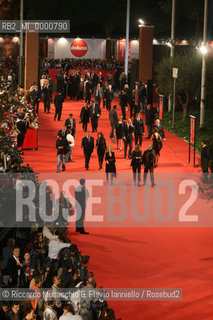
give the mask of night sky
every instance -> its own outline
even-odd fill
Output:
[[[50,20],[69,19],[71,24],[71,32],[66,36],[77,37],[102,37],[121,38],[125,36],[126,8],[126,0],[68,0],[24,0],[24,19],[33,19]],[[155,25],[155,37],[159,39],[165,39],[170,37],[171,9],[172,0],[131,0],[130,37],[134,38],[138,37],[138,19],[141,18],[149,25]],[[176,0],[176,22],[175,39],[193,39],[198,40],[202,38],[203,10],[204,0]],[[19,0],[4,0],[0,6],[0,13],[1,19],[9,18],[14,19],[19,19]],[[212,35],[213,19],[213,0],[209,0],[209,10],[208,33],[210,39]]]

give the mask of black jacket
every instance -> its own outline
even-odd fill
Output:
[[[64,101],[63,96],[59,94],[57,94],[54,99],[54,104],[56,109],[62,109],[62,105]]]
[[[118,121],[118,117],[117,112],[115,109],[111,109],[109,113],[109,117],[111,126],[116,126]]]
[[[131,160],[132,158],[131,165],[133,167],[140,167],[142,163],[142,152],[140,151],[136,151],[134,150],[131,155]],[[137,159],[138,158],[140,159]]]
[[[134,126],[133,125],[129,125],[129,129],[127,124],[124,125],[124,126],[124,135],[127,141],[132,141],[133,137],[134,130]]]
[[[145,115],[145,124],[148,125],[153,125],[155,117],[155,111],[153,107],[152,106],[149,110],[147,109],[146,108]]]
[[[137,119],[134,119],[133,121],[133,125],[135,129],[135,133],[144,133],[144,124],[142,119],[141,118],[139,122]]]
[[[90,109],[88,108],[82,107],[80,115],[81,121],[85,123],[88,122],[89,122],[90,113]]]
[[[146,168],[154,168],[155,164],[155,155],[153,150],[149,151],[151,150],[146,150],[143,154],[143,164],[145,167]]]
[[[161,138],[163,138],[164,140],[165,136],[164,130],[162,125],[157,126],[156,124],[155,126],[153,127],[158,129],[158,133],[160,134]]]
[[[68,141],[65,139],[59,140],[61,139],[57,139],[56,144],[57,151],[57,155],[62,154],[60,155],[65,154],[66,154],[68,150],[69,146]],[[63,149],[59,149],[59,147],[63,147]]]
[[[98,103],[95,103],[95,107],[94,112],[96,113],[93,113],[93,105],[91,105],[90,110],[90,116],[91,118],[95,116],[98,117],[96,116],[101,115],[101,111],[100,106]]]
[[[86,137],[85,136],[82,140],[82,143],[81,144],[84,150],[84,154],[85,153],[91,154],[93,152],[94,148],[94,138],[90,136],[90,142],[89,139]]]
[[[105,158],[105,162],[106,161],[110,162],[107,164],[106,162],[106,172],[116,173],[115,159],[115,155],[113,151],[110,157],[109,152],[106,152]]]
[[[35,90],[35,88],[32,92],[32,100],[33,102],[37,102],[41,97],[41,91],[38,87],[38,90]]]
[[[16,261],[14,257],[10,257],[12,258],[9,258],[8,263],[6,269],[6,274],[10,276],[10,281],[11,287],[15,288],[17,286],[18,280],[18,273],[20,269],[21,271],[21,267],[17,265]]]
[[[125,93],[120,94],[120,106],[122,107],[126,107],[128,102],[128,97],[127,93],[123,92]]]
[[[75,134],[76,128],[76,120],[72,118],[73,123],[73,127],[71,128],[71,124],[70,120],[71,120],[69,117],[67,120],[66,118],[65,124],[67,127],[68,128],[69,128],[73,130]]]
[[[110,91],[108,87],[106,90],[105,96],[106,94],[106,100],[111,101],[114,99],[114,91],[112,88]]]

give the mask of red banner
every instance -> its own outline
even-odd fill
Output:
[[[190,116],[190,142],[193,146],[195,143],[195,124],[196,118],[194,116]]]
[[[164,96],[163,95],[159,95],[159,118],[162,122],[163,118],[163,108]]]
[[[38,129],[28,129],[26,133],[23,145],[23,149],[26,150],[35,150],[33,149],[37,150],[38,148]]]
[[[137,105],[138,107],[139,103],[139,85],[137,82],[135,85],[135,105]]]
[[[124,39],[117,41],[117,59],[122,62],[124,62],[125,58],[126,41],[126,40],[127,39]],[[129,41],[129,59],[130,57],[130,48],[131,44]]]

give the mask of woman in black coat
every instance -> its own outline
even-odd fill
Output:
[[[136,179],[136,174],[138,171],[138,186],[140,186],[141,176],[141,170],[142,158],[142,154],[140,145],[137,144],[135,147],[135,149],[132,153],[131,157],[132,159],[131,164],[133,172],[133,177],[135,186],[136,186],[136,182],[137,178]]]
[[[155,167],[159,166],[158,165],[158,162],[160,154],[160,150],[162,149],[162,139],[159,133],[158,134],[158,130],[159,129],[155,128],[153,129],[153,133],[151,137],[151,141],[153,142],[153,149],[155,152]]]
[[[87,126],[89,122],[90,112],[90,111],[89,107],[87,103],[85,103],[81,110],[80,116],[81,120],[81,121],[83,124],[83,129],[85,133],[87,130]]]
[[[112,152],[112,147],[110,144],[107,149],[106,156],[105,154],[106,168],[106,172],[107,184],[109,180],[109,173],[111,177],[111,186],[113,183],[113,177],[116,177],[116,172],[115,159],[115,155],[113,151]]]
[[[120,145],[120,151],[122,151],[122,144],[124,136],[124,123],[122,115],[120,115],[116,126],[116,130],[117,146],[117,151],[119,148],[119,143]]]
[[[102,132],[99,132],[97,135],[96,145],[98,157],[99,163],[99,170],[103,169],[102,168],[103,161],[106,149],[106,141]]]

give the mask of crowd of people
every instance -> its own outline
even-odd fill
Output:
[[[38,129],[39,125],[38,120],[38,116],[34,109],[33,105],[31,105],[31,96],[28,91],[21,88],[13,85],[13,80],[11,81],[6,80],[1,82],[0,87],[0,96],[2,108],[1,111],[0,132],[1,142],[0,140],[1,154],[0,163],[5,165],[1,168],[1,172],[18,171],[22,162],[20,155],[23,154],[23,145],[26,133],[28,129]]]
[[[62,70],[67,71],[71,69],[77,69],[81,70],[85,69],[98,70],[113,70],[118,68],[122,68],[124,67],[124,63],[113,58],[111,59],[103,59],[105,60],[97,59],[50,59],[46,58],[42,60],[41,65],[42,69],[47,69],[58,68]]]
[[[1,271],[2,275],[1,280],[2,287],[10,288],[31,289],[31,292],[41,293],[46,289],[48,294],[30,298],[23,301],[9,303],[8,301],[3,301],[0,310],[0,320],[63,320],[68,319],[85,320],[102,319],[115,320],[114,311],[107,304],[100,289],[100,296],[96,293],[96,298],[92,299],[88,296],[76,295],[76,291],[84,289],[95,289],[97,285],[93,273],[88,271],[87,264],[89,260],[89,256],[83,256],[76,245],[69,240],[66,228],[58,228],[54,225],[50,223],[46,223],[43,228],[38,228],[34,225],[19,229],[19,234],[13,232],[13,235],[8,238],[2,253],[3,261],[1,267]],[[59,200],[60,204],[60,208],[72,206],[68,200],[62,194]],[[66,289],[73,289],[73,295],[67,296],[59,293],[61,288]]]
[[[118,116],[117,109],[117,105],[111,106],[114,99],[114,91],[111,84],[103,78],[102,74],[98,74],[97,78],[93,78],[93,74],[87,73],[84,82],[84,103],[80,113],[80,123],[82,123],[82,128],[86,135],[82,140],[81,145],[85,159],[85,169],[89,171],[89,166],[91,155],[96,147],[97,153],[99,170],[103,169],[103,162],[105,159],[105,168],[107,181],[113,183],[113,178],[117,176],[116,167],[116,158],[111,145],[107,146],[105,137],[101,131],[98,132],[98,128],[101,117],[102,109],[106,108],[109,115],[109,122],[111,126],[110,138],[112,139],[112,143],[117,142],[117,149],[122,150],[124,142],[124,158],[132,159],[131,163],[135,186],[136,184],[136,170],[138,173],[138,181],[137,185],[140,186],[141,176],[141,166],[144,165],[144,184],[146,184],[147,173],[150,171],[152,186],[155,186],[153,172],[158,165],[158,160],[163,144],[162,142],[165,137],[164,131],[159,119],[155,120],[155,110],[151,105],[147,104],[147,99],[146,88],[144,84],[140,85],[139,90],[138,103],[136,104],[135,90],[130,90],[125,77],[122,73],[120,81],[120,98],[119,103],[123,114]],[[57,172],[66,171],[66,162],[73,162],[72,156],[75,143],[76,121],[71,113],[69,117],[65,122],[63,128],[58,132],[56,145],[57,151]],[[63,108],[63,100],[61,96],[66,96],[66,87],[61,84],[57,84],[58,92],[55,99],[57,101],[60,97],[60,103],[55,103],[55,108],[60,110],[60,116]],[[147,135],[146,139],[150,139],[150,144],[148,148],[142,155],[141,150],[142,142],[145,131],[144,123],[141,114],[145,113],[145,124],[147,127]],[[87,129],[90,122],[91,122],[92,133],[97,132],[97,137],[95,142],[91,135],[91,131]],[[130,109],[130,117],[126,119],[126,113]],[[133,142],[135,142],[135,149],[132,153],[133,147]]]
[[[0,278],[1,287],[12,288],[29,288],[37,293],[46,288],[48,289],[48,296],[62,288],[80,290],[84,288],[92,289],[96,288],[96,282],[92,272],[88,272],[87,265],[90,256],[82,256],[77,246],[71,241],[67,234],[67,225],[62,221],[57,221],[53,225],[37,220],[36,224],[30,224],[26,213],[24,225],[17,226],[11,211],[11,216],[7,211],[11,204],[15,202],[16,182],[22,177],[22,173],[30,174],[29,179],[37,179],[30,167],[23,167],[22,148],[27,129],[38,129],[39,102],[44,100],[44,90],[47,86],[49,91],[50,79],[45,79],[42,87],[35,82],[29,90],[25,90],[7,80],[1,82],[0,99],[1,97],[0,146],[1,154],[0,173],[13,173],[13,176],[1,174],[1,186],[0,190],[1,208],[0,225],[4,225],[5,221],[10,224],[11,228],[7,228],[6,237],[4,228],[0,228],[2,248],[5,245],[1,253],[2,259]],[[68,299],[63,296],[62,301],[57,299],[39,298],[22,301],[2,301],[0,305],[0,320],[57,320],[74,319],[78,320],[107,319],[115,320],[114,312],[109,307],[100,291],[100,297],[93,300],[87,297],[82,299],[81,294],[76,302],[75,297]],[[70,216],[74,214],[75,208],[62,193],[58,201],[60,210],[68,208]],[[79,187],[75,191],[76,200],[80,203],[85,192],[85,180],[81,178]],[[70,136],[75,134],[75,122],[71,114],[66,124],[70,129]],[[76,223],[76,232],[83,234],[88,234],[84,229],[81,217]],[[48,209],[52,212],[52,204],[50,188],[46,193]],[[49,111],[48,104],[44,108],[45,113]],[[72,161],[72,155],[70,151],[68,159]],[[24,180],[29,176],[23,175]],[[78,208],[75,212],[78,216]]]

